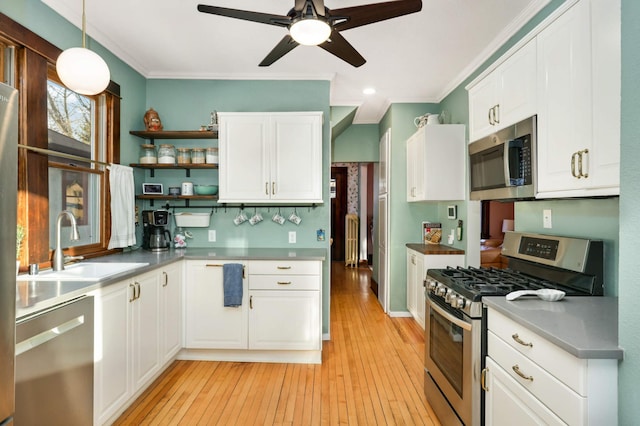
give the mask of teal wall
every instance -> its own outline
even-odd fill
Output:
[[[637,424],[640,417],[640,334],[640,310],[637,305],[640,300],[640,269],[637,264],[640,257],[640,245],[638,241],[640,225],[640,197],[638,197],[638,185],[640,181],[640,151],[637,146],[640,133],[640,89],[638,83],[638,69],[640,69],[640,50],[637,45],[640,41],[640,3],[636,0],[622,0],[622,97],[621,130],[621,176],[619,254],[619,344],[625,351],[624,361],[620,364],[619,377],[619,425],[628,425]]]
[[[377,124],[362,124],[360,125],[351,125],[342,133],[336,138],[333,144],[332,158],[332,162],[379,162],[379,141],[380,137]]]

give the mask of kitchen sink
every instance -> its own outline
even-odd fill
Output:
[[[107,277],[136,269],[148,265],[148,263],[129,263],[88,262],[84,263],[79,263],[66,266],[64,270],[59,271],[45,270],[36,275],[29,275],[27,274],[16,276],[17,281],[58,281],[62,280],[75,281],[98,281]]]

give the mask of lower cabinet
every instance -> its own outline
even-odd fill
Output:
[[[519,425],[534,425],[543,424],[556,425],[617,424],[617,359],[587,359],[577,358],[531,330],[488,307],[487,356],[482,379],[485,396],[485,422],[486,426],[514,424],[516,418]]]
[[[424,280],[428,269],[441,268],[460,266],[464,266],[465,259],[465,255],[449,254],[424,254],[415,250],[407,248],[407,308],[417,322],[424,328],[425,324],[425,295]]]
[[[308,362],[320,362],[322,333],[320,288],[322,261],[280,261],[212,262],[195,260],[186,262],[185,312],[186,324],[186,334],[185,345],[188,359],[201,359],[294,361],[287,357],[293,353],[285,351],[317,351],[315,358],[298,358]],[[223,307],[223,277],[222,268],[223,263],[244,263],[246,275],[243,284],[243,304],[238,307]],[[189,349],[225,350],[221,352],[189,351]]]
[[[181,273],[182,262],[167,266],[100,289],[95,292],[95,332],[94,341],[95,351],[94,374],[94,424],[105,424],[121,413],[130,401],[140,393],[157,375],[165,364],[172,360],[180,349],[182,340],[181,314],[182,310],[181,295],[182,278]]]
[[[242,305],[238,307],[224,307],[223,274],[223,265],[227,263],[242,263],[246,265],[243,261],[222,261],[188,260],[186,264],[185,309],[185,344],[186,348],[207,349],[247,349],[248,315],[248,283],[245,274],[243,282],[243,296]]]

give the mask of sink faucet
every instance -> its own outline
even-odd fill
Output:
[[[56,225],[56,245],[53,254],[52,267],[54,271],[59,271],[64,270],[64,266],[65,260],[74,260],[64,256],[60,241],[61,225],[62,219],[67,216],[71,224],[71,234],[70,238],[73,242],[79,240],[79,235],[75,216],[69,210],[64,210],[57,216]],[[74,259],[80,259],[83,257],[77,257]]]

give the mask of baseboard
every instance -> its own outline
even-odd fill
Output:
[[[207,361],[246,362],[292,363],[315,364],[321,364],[322,358],[322,350],[291,350],[287,351],[271,350],[233,350],[211,349],[187,349],[183,348],[179,353],[177,359],[182,360]]]
[[[391,311],[387,314],[391,317],[412,317],[412,315],[410,312],[406,311]]]

